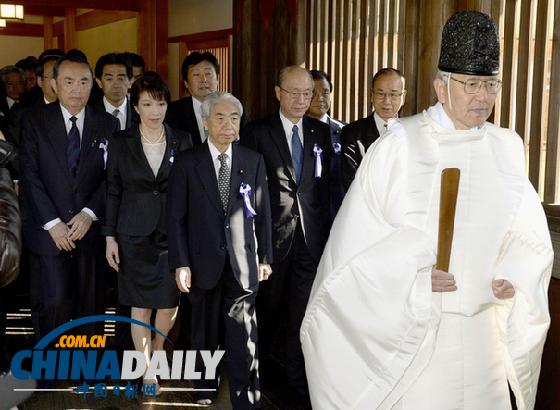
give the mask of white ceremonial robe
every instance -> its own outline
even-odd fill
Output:
[[[553,259],[550,237],[540,199],[526,177],[522,139],[514,132],[486,123],[478,130],[452,130],[439,125],[449,121],[439,103],[426,112],[401,120],[368,150],[332,227],[331,234],[320,263],[301,331],[301,337],[312,404],[315,409],[499,409],[510,408],[507,380],[515,394],[518,410],[534,408],[543,345],[550,322],[547,295]],[[435,262],[441,169],[456,166],[461,172],[450,268],[459,289],[454,292],[434,294],[431,290],[431,269]],[[491,288],[492,279],[510,280],[516,291],[514,298],[503,302],[494,297]]]

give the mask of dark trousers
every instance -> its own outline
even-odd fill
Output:
[[[316,273],[318,261],[314,260],[308,250],[300,223],[298,222],[290,250],[285,258],[273,265],[273,273],[267,281],[262,282],[257,300],[257,308],[260,342],[259,346],[263,374],[272,371],[264,367],[270,363],[270,355],[278,355],[274,345],[278,337],[285,340],[285,361],[289,391],[294,394],[304,407],[308,405],[309,399],[303,354],[299,337],[299,333]],[[280,323],[285,323],[285,334],[279,334]]]
[[[42,337],[58,326],[69,321],[74,318],[100,313],[102,306],[97,306],[99,289],[99,283],[96,284],[96,256],[85,255],[79,249],[71,252],[63,252],[57,255],[35,255],[38,268],[31,272],[30,279],[32,313],[36,315],[38,320],[38,338]],[[73,331],[90,334],[99,331],[102,323],[87,325]]]
[[[189,296],[192,308],[192,326],[191,349],[215,351],[220,348],[220,337],[223,325],[225,354],[230,391],[230,399],[234,410],[260,408],[260,388],[258,375],[257,342],[257,331],[255,311],[255,293],[248,290],[243,289],[235,278],[228,261],[226,262],[221,278],[217,286],[209,290],[192,287]],[[196,389],[218,389],[218,374],[215,380],[192,381]],[[216,394],[212,392],[198,392],[195,399],[208,398],[215,399]],[[202,377],[205,376],[203,362],[197,355],[196,371],[202,371]]]

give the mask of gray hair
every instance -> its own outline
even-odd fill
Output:
[[[285,79],[288,75],[294,72],[299,72],[306,73],[309,77],[311,85],[313,85],[313,81],[314,81],[312,74],[306,69],[300,66],[296,65],[291,65],[293,66],[287,66],[282,68],[278,73],[276,85],[280,87],[282,87]]]
[[[209,118],[216,104],[227,101],[233,104],[239,111],[239,115],[242,116],[243,112],[243,107],[240,101],[234,96],[230,93],[217,91],[212,93],[207,96],[201,106],[201,117],[206,119]]]
[[[451,76],[451,73],[446,71],[443,71],[438,69],[438,71],[436,75],[436,78],[441,80],[447,85]]]
[[[0,69],[0,79],[1,77],[4,82],[6,76],[9,74],[14,73],[18,73],[25,82],[25,72],[21,69],[16,66],[12,65],[8,65]]]

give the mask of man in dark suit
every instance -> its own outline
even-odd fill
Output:
[[[267,118],[251,122],[243,130],[240,140],[243,144],[263,154],[266,164],[272,211],[274,253],[274,274],[269,282],[262,286],[257,309],[261,331],[261,360],[264,377],[271,373],[269,353],[280,321],[286,321],[286,370],[290,392],[295,394],[293,402],[305,405],[309,403],[303,358],[299,336],[299,331],[320,257],[328,237],[330,227],[329,174],[330,139],[329,126],[305,115],[313,95],[314,84],[309,71],[297,66],[291,66],[281,69],[275,88],[276,97],[280,103],[280,111]]]
[[[191,135],[194,146],[199,145],[206,140],[206,135],[202,118],[200,112],[200,108],[206,97],[211,93],[217,91],[220,68],[218,61],[212,53],[208,52],[193,52],[186,57],[182,64],[181,71],[184,84],[191,96],[182,98],[170,104],[166,117],[166,122],[172,127],[186,131]]]
[[[319,120],[329,125],[331,140],[333,154],[331,158],[330,172],[331,182],[330,188],[331,200],[331,217],[334,219],[342,202],[345,192],[342,180],[341,160],[342,156],[341,131],[346,124],[329,116],[329,112],[331,107],[331,95],[333,86],[329,76],[326,72],[318,70],[309,70],[314,80],[314,95],[307,113],[311,117]]]
[[[360,164],[364,155],[373,142],[391,125],[391,121],[396,118],[404,103],[406,94],[404,77],[399,70],[391,68],[383,68],[376,73],[372,80],[371,94],[374,110],[369,116],[350,123],[344,127],[341,133],[343,157],[342,166],[342,179],[346,192],[354,179],[356,171]]]
[[[103,98],[94,104],[98,110],[105,111],[115,117],[119,120],[121,130],[129,129],[131,127],[133,116],[131,105],[127,94],[131,84],[132,76],[132,68],[130,60],[123,54],[111,53],[101,56],[98,60],[95,67],[95,73],[96,81],[103,93]]]
[[[23,202],[23,232],[28,247],[37,257],[39,268],[31,276],[32,295],[40,294],[39,300],[32,300],[33,312],[39,316],[39,337],[57,326],[73,318],[95,313],[96,270],[95,255],[99,250],[98,220],[103,217],[105,197],[105,166],[101,141],[118,129],[117,120],[108,114],[96,112],[86,105],[92,85],[92,71],[86,61],[78,57],[65,57],[55,63],[51,82],[58,95],[59,103],[53,103],[32,111],[24,117],[20,159],[21,163]]]
[[[260,408],[260,391],[258,375],[257,342],[255,300],[260,281],[268,279],[271,273],[272,254],[270,208],[264,160],[261,155],[238,144],[232,144],[238,137],[242,108],[240,101],[229,93],[212,93],[204,100],[201,112],[208,131],[208,140],[191,150],[178,155],[171,173],[168,195],[168,238],[170,267],[175,270],[177,283],[180,290],[188,293],[192,306],[192,349],[213,351],[219,348],[220,318],[225,326],[225,345],[231,401],[234,409]],[[196,399],[199,404],[211,404],[215,398],[215,392],[198,392]],[[217,389],[219,383],[215,380],[194,382],[196,388]],[[200,356],[196,366],[201,369]]]

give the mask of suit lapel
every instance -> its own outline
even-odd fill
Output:
[[[84,124],[81,138],[80,155],[80,159],[78,167],[78,177],[82,174],[84,169],[87,165],[88,161],[87,157],[91,148],[93,136],[97,134],[97,122],[91,107],[86,106],[84,117]]]
[[[126,129],[130,129],[132,125],[132,108],[129,97],[125,97],[127,98],[127,102],[126,109],[127,110],[126,115]]]
[[[141,164],[144,173],[147,173],[152,179],[155,178],[153,174],[152,170],[143,150],[139,128],[139,124],[135,124],[127,133],[126,142],[132,155],[135,157],[135,163]]]
[[[187,97],[186,102],[186,120],[189,124],[188,123],[188,128],[192,130],[191,134],[193,145],[197,145],[202,144],[202,139],[199,130],[198,124],[194,110],[193,97]]]
[[[239,194],[239,190],[242,182],[246,182],[244,180],[246,172],[243,168],[243,164],[245,163],[244,158],[242,158],[242,153],[239,149],[238,144],[234,143],[232,146],[232,162],[231,169],[230,188],[228,208],[228,213],[231,214],[233,204],[236,198]],[[253,189],[255,188],[251,187]]]
[[[309,177],[314,177],[315,169],[315,155],[313,150],[316,142],[316,135],[317,131],[309,122],[308,118],[304,116],[302,121],[303,127],[304,153],[303,167],[302,174],[300,185],[302,185],[303,181]],[[327,147],[319,146],[324,152]]]
[[[217,178],[214,166],[207,142],[204,142],[200,151],[199,161],[196,167],[196,171],[200,180],[202,186],[211,201],[219,212],[221,214],[223,214],[223,207],[219,195]]]
[[[68,138],[65,124],[60,105],[58,103],[50,105],[45,109],[46,117],[45,123],[50,125],[47,129],[47,134],[50,141],[53,146],[55,155],[58,163],[61,167],[66,178],[70,181],[72,180],[68,167],[67,152]]]
[[[373,113],[367,118],[371,121],[368,121],[368,127],[366,133],[367,138],[368,136],[367,147],[368,147],[379,137],[380,133],[380,132],[377,128],[377,127]]]
[[[276,113],[272,118],[271,122],[272,126],[271,131],[271,137],[278,149],[284,162],[289,170],[291,178],[295,183],[295,173],[291,156],[284,129],[278,113]]]
[[[157,178],[155,179],[159,180],[167,176],[169,171],[170,161],[171,156],[175,157],[178,151],[178,142],[171,128],[164,124],[165,129],[166,141],[166,147],[163,159],[158,171]]]

